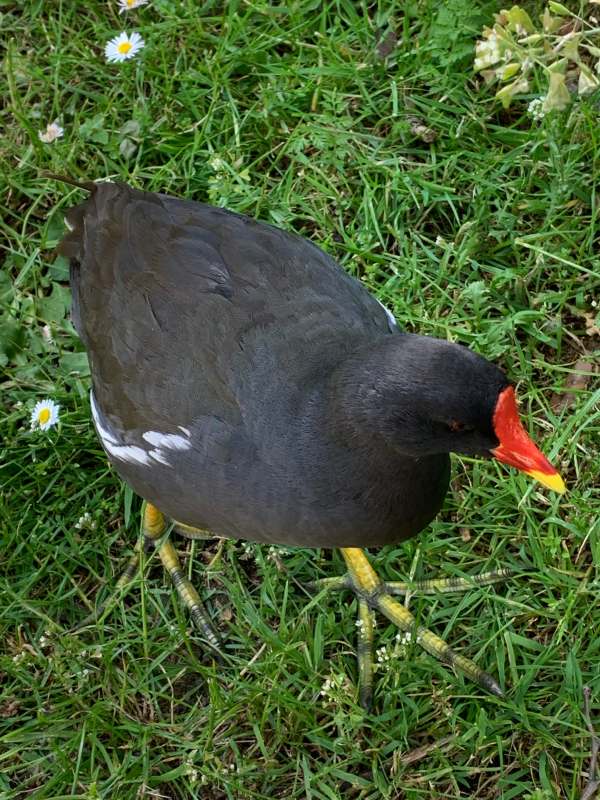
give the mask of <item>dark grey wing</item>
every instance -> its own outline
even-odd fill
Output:
[[[187,425],[197,417],[218,413],[233,422],[239,421],[240,400],[256,379],[265,380],[269,370],[290,385],[327,361],[327,352],[338,355],[366,339],[389,332],[389,320],[375,299],[321,250],[304,239],[233,213],[161,195],[136,191],[121,183],[97,184],[83,215],[79,206],[68,219],[77,229],[67,237],[81,264],[73,279],[75,322],[90,355],[95,395],[101,408],[113,408],[116,396],[124,429],[148,428],[153,421],[167,431],[169,422]]]
[[[118,409],[120,427],[126,431],[171,430],[174,422],[183,425],[217,407],[225,417],[237,418],[236,404],[218,370],[213,367],[229,313],[224,309],[232,292],[231,278],[220,254],[206,241],[172,219],[159,196],[137,192],[121,184],[100,184],[87,204],[78,261],[72,271],[74,321],[89,354],[96,402],[101,409]]]
[[[391,335],[387,313],[359,282],[347,275],[330,257],[304,239],[225,210],[155,194],[136,191],[121,183],[95,185],[89,200],[66,215],[73,228],[63,242],[62,251],[72,259],[73,319],[90,357],[93,387],[92,411],[98,432],[113,463],[139,494],[158,503],[166,512],[232,535],[244,535],[242,520],[251,501],[265,510],[271,505],[266,487],[272,487],[273,497],[285,497],[293,477],[290,448],[283,447],[296,420],[301,419],[312,392],[345,355],[376,337]]]

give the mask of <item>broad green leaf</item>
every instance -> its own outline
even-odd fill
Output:
[[[563,110],[571,103],[571,96],[565,84],[565,76],[559,73],[554,72],[550,74],[550,85],[542,107],[545,113],[552,110]]]
[[[38,298],[36,300],[36,311],[40,319],[47,323],[54,322],[60,322],[67,316],[71,302],[71,294],[69,289],[57,283],[55,283],[49,296]]]
[[[137,149],[137,145],[129,138],[123,138],[119,146],[119,153],[127,160],[131,158],[135,153]]]
[[[578,95],[584,95],[590,93],[596,90],[600,84],[598,79],[587,66],[581,64],[580,69],[581,69],[578,84]]]
[[[513,62],[506,65],[499,70],[501,79],[505,81],[510,79],[516,75],[519,71],[522,66],[518,63]]]
[[[548,9],[552,12],[561,16],[572,16],[572,12],[567,8],[563,5],[557,2],[550,0],[548,3]]]
[[[86,378],[90,374],[88,358],[86,353],[82,352],[69,352],[63,354],[60,359],[60,367],[64,374],[71,374],[75,373]]]
[[[108,141],[108,133],[104,128],[104,114],[96,114],[95,116],[84,122],[80,125],[79,132],[82,139],[97,142],[105,145]]]
[[[547,68],[548,73],[561,73],[564,77],[568,63],[568,58],[561,58],[561,59],[551,64]]]
[[[63,212],[56,212],[52,214],[45,227],[42,238],[42,248],[47,249],[51,249],[55,248],[58,242],[62,237],[65,232],[65,227],[63,219]]]
[[[522,28],[529,34],[535,33],[535,28],[529,15],[519,6],[514,6],[508,11],[504,10],[500,13],[507,19],[509,26],[513,29]]]
[[[131,119],[124,123],[119,130],[119,132],[122,136],[126,136],[139,137],[141,132],[141,128],[140,124],[137,120]]]
[[[2,356],[1,363],[5,364],[13,358],[15,354],[23,348],[25,341],[25,329],[19,322],[9,315],[5,315],[0,321],[0,356]]]
[[[529,82],[524,79],[520,78],[500,89],[495,95],[498,100],[500,100],[505,109],[509,107],[514,96],[519,93],[527,92],[529,88]]]
[[[65,257],[61,255],[58,255],[48,269],[48,274],[53,281],[65,282],[69,280],[69,260]]]
[[[543,29],[545,33],[553,33],[557,31],[561,26],[563,22],[560,18],[552,17],[547,7],[542,17]]]
[[[573,34],[566,41],[563,39],[564,44],[560,51],[561,53],[566,59],[579,63],[580,59],[578,50],[582,34]]]

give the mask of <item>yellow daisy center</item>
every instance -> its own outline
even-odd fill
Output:
[[[50,420],[51,414],[50,410],[47,408],[42,408],[38,413],[38,421],[40,425],[44,425]]]
[[[136,1],[137,0],[126,0],[126,4],[128,7],[132,7],[135,5]]]
[[[131,50],[132,46],[131,42],[127,41],[123,42],[121,42],[117,47],[118,52],[121,54],[126,54]]]

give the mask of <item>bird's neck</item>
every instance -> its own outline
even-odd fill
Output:
[[[353,442],[369,449],[381,449],[399,451],[397,420],[397,408],[390,403],[390,386],[398,383],[398,361],[397,354],[404,334],[383,337],[356,350],[344,359],[332,372],[328,380],[327,394],[332,433],[348,443]]]

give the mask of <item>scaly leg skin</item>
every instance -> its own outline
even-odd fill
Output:
[[[372,654],[373,644],[373,611],[378,610],[403,631],[412,633],[418,643],[428,652],[443,662],[461,671],[469,678],[496,696],[503,697],[503,692],[494,678],[482,670],[471,660],[453,651],[445,641],[423,626],[419,625],[414,617],[406,608],[393,598],[392,594],[404,594],[422,589],[426,593],[454,591],[463,591],[474,586],[490,584],[504,580],[511,574],[511,570],[503,570],[474,577],[472,580],[457,578],[430,580],[412,584],[397,582],[384,583],[376,573],[361,548],[340,548],[348,569],[348,574],[340,578],[329,578],[316,582],[317,588],[336,589],[347,588],[353,590],[359,600],[358,645],[358,655],[361,704],[369,711],[372,700],[373,670]]]
[[[211,623],[210,618],[196,590],[184,573],[176,551],[168,536],[161,538],[167,527],[164,515],[152,504],[146,502],[143,513],[143,531],[145,539],[152,541],[157,551],[163,566],[169,574],[184,606],[188,609],[194,623],[205,639],[216,653],[221,657],[220,640]]]
[[[194,540],[204,540],[217,538],[209,531],[191,526],[184,523],[175,521],[173,528],[174,531],[186,538]]]
[[[196,590],[184,574],[175,549],[167,536],[161,541],[167,529],[167,524],[164,516],[156,507],[149,503],[145,503],[142,515],[142,534],[137,543],[126,568],[119,578],[114,591],[110,598],[73,629],[78,630],[96,622],[108,610],[112,608],[122,591],[130,584],[139,568],[142,548],[147,551],[155,547],[164,567],[170,575],[184,605],[189,611],[194,623],[214,651],[221,657],[220,641],[211,623],[210,618]],[[189,538],[208,538],[209,534],[179,523],[175,523],[175,529]]]

